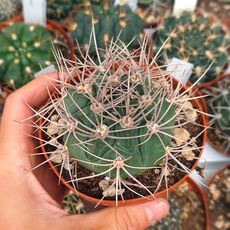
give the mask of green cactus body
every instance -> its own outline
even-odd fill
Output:
[[[4,28],[0,34],[0,45],[1,43],[0,52],[0,80],[7,85],[14,88],[18,88],[25,84],[33,78],[33,74],[41,69],[41,68],[51,64],[54,59],[51,50],[51,40],[52,38],[50,32],[45,28],[39,25],[15,24]]]
[[[83,135],[75,133],[64,136],[67,141],[67,146],[69,154],[74,158],[79,160],[79,164],[93,172],[98,173],[104,172],[110,167],[102,166],[95,166],[95,164],[104,164],[107,162],[102,159],[113,160],[121,157],[129,165],[134,166],[127,171],[133,175],[139,174],[146,170],[146,167],[152,167],[160,164],[165,153],[165,147],[170,146],[171,142],[171,137],[162,134],[152,135],[146,142],[146,135],[150,132],[146,126],[147,122],[152,120],[153,116],[156,112],[153,107],[159,104],[159,118],[162,118],[158,125],[165,124],[169,127],[174,125],[175,121],[175,106],[170,104],[165,98],[160,97],[151,98],[152,94],[154,93],[153,86],[146,83],[129,83],[127,75],[123,75],[120,80],[124,84],[110,85],[107,95],[103,96],[103,92],[99,85],[109,85],[109,77],[105,79],[103,73],[94,73],[94,75],[99,75],[96,82],[92,83],[92,92],[88,94],[86,93],[78,93],[73,89],[69,89],[64,99],[66,109],[74,119],[79,121],[78,126]],[[96,124],[103,119],[103,123],[101,132],[109,135],[104,138],[97,138],[89,144],[85,150],[80,143],[87,143],[90,137],[85,137],[84,132],[87,132],[86,127],[94,129]],[[140,99],[147,97],[144,93],[148,87],[149,91],[148,97],[150,102],[142,105]],[[127,101],[129,101],[130,110],[135,111],[129,117],[125,116]],[[116,171],[115,169],[110,172],[109,176],[112,178],[116,177]],[[122,178],[128,177],[127,173],[121,170],[120,174]],[[127,91],[129,87],[134,87],[135,90],[130,95]],[[171,134],[173,130],[167,127],[164,132]],[[141,119],[137,119],[143,112],[147,115]],[[115,107],[112,104],[124,97],[121,101],[117,103]],[[102,106],[104,111],[97,110],[98,106]],[[115,73],[111,70],[107,76],[111,76]],[[89,152],[96,154],[97,157],[90,155]],[[120,118],[120,122],[114,121]],[[98,96],[98,92],[102,93]],[[133,122],[133,126],[129,124]]]
[[[126,5],[122,6],[118,6],[114,7],[107,3],[103,3],[100,5],[96,4],[92,5],[88,2],[89,4],[78,11],[75,21],[77,26],[75,31],[73,31],[72,36],[74,40],[77,40],[80,46],[86,48],[88,47],[89,43],[90,34],[92,29],[92,20],[95,28],[95,33],[97,40],[98,47],[105,48],[105,44],[108,44],[111,39],[116,39],[120,32],[122,31],[120,37],[121,41],[127,44],[134,38],[135,38],[130,45],[130,49],[138,46],[138,41],[143,30],[143,21],[139,17],[139,16],[132,12],[130,8]],[[94,46],[91,41],[91,51],[94,52]]]
[[[159,58],[159,63],[162,64],[168,61],[165,57],[168,59],[177,58],[190,62],[194,65],[193,71],[190,80],[193,82],[197,81],[207,68],[211,65],[210,69],[202,79],[200,79],[199,83],[207,82],[218,76],[225,68],[228,61],[228,54],[227,52],[229,41],[225,32],[219,24],[210,22],[209,18],[205,15],[197,16],[189,12],[184,12],[178,17],[174,16],[166,17],[158,31],[154,44],[153,51],[157,52],[160,48],[165,40],[171,35],[170,39],[164,47],[163,46],[162,54]],[[214,61],[214,64],[210,64]]]
[[[18,6],[18,0],[1,0],[0,3],[0,21],[6,20],[7,19],[11,17],[16,14]]]
[[[221,130],[220,136],[221,135],[223,135],[229,138],[230,136],[230,77],[226,77],[226,79],[221,80],[225,83],[222,84],[212,92],[210,99],[208,99],[208,105],[210,109],[210,113],[216,115],[216,120],[215,124],[214,124],[217,129]]]
[[[48,0],[47,3],[47,12],[48,18],[57,20],[62,19],[68,16],[69,13],[73,6],[74,2],[73,0]]]

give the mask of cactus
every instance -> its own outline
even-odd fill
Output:
[[[1,0],[0,3],[0,21],[6,20],[7,19],[15,15],[17,11],[18,7],[18,0]]]
[[[111,42],[106,50],[103,62],[99,60],[92,60],[88,54],[90,43],[84,57],[77,57],[76,62],[69,68],[64,58],[60,64],[60,70],[64,68],[67,73],[67,79],[60,74],[60,78],[57,83],[61,86],[55,94],[51,95],[50,101],[36,112],[39,122],[34,126],[42,131],[46,136],[40,136],[44,142],[43,147],[51,146],[47,152],[50,161],[63,166],[61,168],[69,171],[70,182],[74,187],[83,180],[103,176],[108,179],[102,180],[98,185],[102,191],[102,197],[115,196],[116,201],[133,184],[129,180],[135,180],[131,191],[141,187],[146,192],[151,195],[159,190],[172,169],[171,165],[175,162],[180,171],[190,171],[178,161],[182,160],[194,163],[199,153],[196,139],[202,132],[192,136],[186,129],[185,125],[200,123],[198,110],[194,108],[190,100],[195,96],[188,94],[189,90],[181,91],[179,86],[174,90],[172,84],[172,78],[164,74],[158,66],[153,65],[155,58],[151,63],[146,52],[146,42],[141,45],[139,53],[129,51],[125,44]],[[151,181],[155,187],[150,192],[150,186],[142,184],[136,177],[149,170],[154,170],[157,177],[156,181]],[[83,167],[90,174],[87,176],[78,176],[77,166]],[[134,195],[140,195],[137,191]],[[42,121],[45,116],[46,122]]]
[[[63,208],[70,214],[72,215],[81,214],[85,214],[86,212],[84,205],[77,195],[71,191],[69,191],[64,197],[62,203]]]
[[[127,44],[131,42],[130,47],[131,48],[137,47],[139,43],[138,42],[143,31],[143,23],[141,19],[134,13],[131,10],[127,5],[114,7],[107,2],[109,1],[103,1],[100,6],[95,4],[91,5],[90,1],[85,1],[85,4],[77,14],[75,21],[77,26],[76,25],[76,30],[72,32],[72,38],[78,42],[81,47],[87,49],[89,43],[91,30],[92,30],[92,17],[93,21],[97,42],[99,48],[104,48],[106,43],[107,45],[111,39],[116,39],[121,31],[122,29],[122,32],[119,37],[121,41]],[[91,47],[91,51],[94,52],[94,47]]]
[[[0,34],[0,45],[1,43],[0,52],[0,81],[5,84],[13,88],[18,88],[25,84],[33,78],[33,74],[41,69],[41,67],[44,67],[50,64],[54,59],[51,50],[51,39],[52,39],[51,35],[47,29],[39,25],[14,24],[10,26],[5,27]]]
[[[207,82],[218,76],[225,68],[228,62],[228,54],[227,52],[229,41],[226,34],[220,25],[216,22],[212,22],[208,16],[202,15],[196,15],[189,12],[183,12],[179,17],[174,16],[166,17],[158,31],[154,44],[154,52],[157,52],[165,40],[170,36],[169,40],[163,48],[162,53],[158,61],[160,64],[164,64],[169,61],[164,59],[178,58],[190,62],[194,65],[193,71],[190,80],[195,83],[202,74],[211,65],[211,66],[205,76],[200,79],[200,83]],[[210,64],[214,61],[214,63]]]
[[[48,18],[56,20],[59,20],[64,18],[67,17],[74,4],[74,1],[72,0],[47,0],[47,14]]]
[[[210,119],[210,124],[215,131],[215,134],[219,140],[223,140],[218,143],[224,148],[224,149],[226,153],[230,153],[230,76],[228,75],[223,79],[217,82],[216,85],[212,86],[208,89],[208,94],[210,95],[207,99],[207,106],[208,104],[210,114],[214,115],[214,122],[213,124],[213,119]],[[213,131],[211,130],[208,132],[210,133]]]

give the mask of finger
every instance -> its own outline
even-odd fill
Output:
[[[1,130],[4,130],[4,138],[14,137],[13,140],[17,143],[25,141],[26,136],[21,134],[28,134],[32,132],[32,129],[25,125],[19,125],[14,121],[21,121],[30,117],[33,113],[31,109],[26,105],[30,105],[32,107],[38,107],[45,103],[48,98],[48,90],[51,91],[54,89],[55,79],[58,79],[58,73],[52,73],[37,78],[18,90],[13,93],[7,98],[5,106],[3,113],[1,124]]]
[[[85,215],[79,216],[71,216],[65,218],[69,218],[68,224],[72,225],[67,228],[71,230],[78,229],[98,229],[102,230],[106,229],[117,230],[142,230],[146,228],[151,225],[153,225],[158,221],[167,215],[169,211],[169,206],[168,202],[164,199],[159,199],[153,201],[136,205],[131,206],[127,206],[116,208],[107,208],[97,212]],[[67,224],[65,219],[63,224]],[[80,225],[77,223],[81,223]]]
[[[23,124],[19,124],[15,121],[20,121],[29,117],[33,114],[30,108],[25,104],[29,104],[33,107],[38,107],[42,104],[48,99],[48,95],[47,88],[52,91],[55,83],[55,79],[58,79],[58,73],[52,73],[39,77],[23,87],[11,94],[7,99],[3,113],[1,124],[0,132],[1,152],[1,156],[5,155],[8,157],[12,156],[15,160],[15,162],[26,164],[27,166],[31,165],[29,163],[28,154],[33,152],[33,142],[27,134],[33,134],[33,128],[27,125]],[[9,149],[8,146],[14,147]]]

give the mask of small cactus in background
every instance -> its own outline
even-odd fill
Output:
[[[159,23],[160,20],[171,13],[173,6],[173,0],[139,0],[138,3],[137,7],[136,12],[144,21],[146,26],[154,26],[154,25]]]
[[[78,12],[75,19],[76,25],[76,29],[72,33],[72,38],[78,42],[81,47],[87,49],[89,42],[93,23],[95,30],[95,35],[97,39],[97,44],[99,48],[104,48],[106,43],[107,45],[112,39],[117,40],[118,34],[121,41],[127,44],[131,42],[130,47],[131,48],[137,47],[139,43],[138,42],[143,31],[143,21],[139,17],[139,16],[132,12],[130,8],[126,5],[122,6],[112,6],[108,1],[104,1],[100,4],[93,4],[89,1],[85,1],[83,6]],[[91,51],[94,51],[94,47],[92,47]]]
[[[228,54],[227,50],[229,46],[229,40],[225,32],[222,28],[221,25],[216,22],[212,22],[208,16],[202,15],[198,15],[188,12],[183,12],[179,17],[172,16],[165,18],[157,33],[154,45],[154,52],[157,52],[160,48],[165,40],[170,36],[169,41],[164,46],[158,61],[159,64],[164,64],[174,57],[190,62],[194,65],[193,71],[190,79],[193,83],[201,76],[213,61],[214,62],[204,77],[200,78],[200,83],[207,82],[213,79],[222,73],[228,62]]]
[[[74,4],[74,0],[47,0],[47,17],[51,19],[58,20],[62,19],[68,16],[68,15],[72,8]]]
[[[146,43],[142,44],[138,53],[134,55],[129,51],[127,45],[111,42],[105,52],[105,58],[102,63],[98,55],[98,61],[92,60],[88,53],[90,44],[84,58],[77,57],[76,62],[68,68],[68,60],[62,59],[58,66],[67,73],[67,80],[61,73],[58,82],[61,88],[50,98],[51,102],[45,105],[37,111],[38,121],[35,126],[45,134],[42,147],[49,147],[47,153],[51,161],[61,166],[61,175],[65,168],[70,179],[68,182],[75,188],[83,181],[94,178],[103,177],[97,185],[101,191],[101,198],[112,197],[117,201],[127,191],[132,191],[134,195],[141,196],[139,189],[152,195],[168,185],[167,181],[171,171],[175,172],[176,168],[180,167],[179,172],[183,171],[188,173],[190,169],[181,162],[182,160],[193,165],[199,154],[200,145],[196,141],[197,137],[201,135],[203,130],[199,129],[196,134],[191,134],[186,127],[196,124],[200,124],[199,110],[193,107],[191,101],[194,95],[182,90],[180,85],[174,90],[172,84],[172,78],[162,72],[158,66],[153,65],[155,58],[151,63],[146,52]],[[154,170],[156,181],[150,181],[151,185],[145,185],[139,181],[138,176],[149,170]],[[84,168],[79,172],[86,171],[88,175],[79,176],[78,165]]]
[[[15,15],[17,11],[18,7],[18,2],[20,1],[16,0],[1,0],[0,3],[0,21],[3,21]]]
[[[228,74],[226,77],[219,81],[214,85],[207,89],[206,93],[210,95],[206,99],[210,114],[214,115],[214,119],[210,119],[210,124],[212,124],[212,128],[210,129],[208,133],[212,142],[213,140],[214,142],[218,140],[220,146],[219,147],[223,148],[226,153],[230,153],[230,77]],[[213,130],[217,138],[213,138],[211,137]]]
[[[38,71],[43,67],[49,66],[54,59],[51,50],[52,45],[51,42],[52,37],[49,31],[45,28],[39,25],[14,24],[6,27],[1,31],[0,36],[0,81],[6,85],[14,89],[20,87],[32,79],[33,79],[33,74]]]
[[[77,195],[71,191],[69,191],[64,197],[62,202],[62,206],[70,215],[74,215],[85,214],[86,212],[84,205]]]

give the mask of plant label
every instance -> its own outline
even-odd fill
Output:
[[[192,73],[193,65],[193,64],[179,59],[177,58],[172,58],[171,61],[167,67],[166,70],[168,72],[175,78],[180,82],[183,84],[186,84],[190,77]]]
[[[34,74],[34,78],[36,78],[42,75],[50,73],[57,72],[57,71],[54,65],[51,65]]]
[[[46,0],[22,0],[23,8],[23,12],[24,22],[30,24],[39,24],[45,26],[46,24]]]
[[[195,9],[197,4],[197,0],[191,0],[187,1],[183,0],[175,0],[174,6],[173,9],[173,14],[175,15],[179,14],[183,11],[192,11],[192,13]]]

